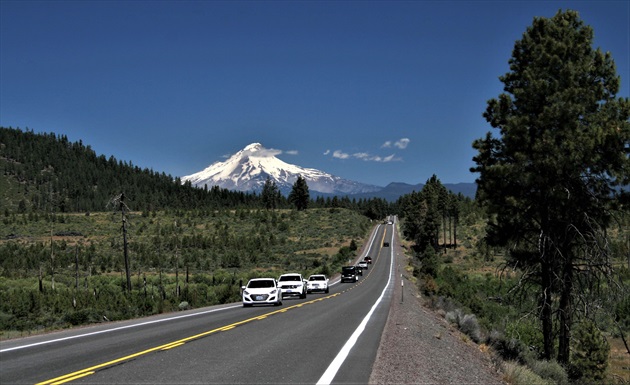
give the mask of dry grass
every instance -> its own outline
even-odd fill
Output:
[[[609,369],[608,375],[612,383],[617,383],[621,382],[626,384],[630,383],[630,356],[625,347],[621,338],[609,338],[608,341],[611,347],[609,358]]]

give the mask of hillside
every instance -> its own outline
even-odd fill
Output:
[[[130,210],[149,211],[167,208],[176,209],[247,206],[256,200],[255,196],[241,192],[231,192],[219,188],[207,190],[194,188],[189,184],[182,185],[179,179],[148,169],[142,169],[129,162],[117,160],[112,156],[97,155],[89,145],[84,145],[81,141],[72,143],[66,137],[53,134],[36,134],[31,131],[0,127],[0,166],[3,171],[0,177],[0,212],[87,212],[112,210],[111,200],[124,192]]]

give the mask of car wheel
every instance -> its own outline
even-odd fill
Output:
[[[249,304],[243,303],[243,307],[251,307],[252,305],[253,304]]]
[[[304,293],[300,295],[301,300],[302,299],[305,299],[307,295],[305,291]]]
[[[329,289],[327,287],[325,290],[325,293],[329,294],[327,293],[329,293]]]

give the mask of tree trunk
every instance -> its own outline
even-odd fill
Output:
[[[457,232],[458,218],[459,217],[455,216],[453,222],[453,246],[456,250],[457,246]]]
[[[446,215],[447,214],[443,213],[442,218],[443,240],[443,247],[446,248],[447,246],[447,222]]]
[[[542,285],[541,290],[541,297],[540,301],[541,309],[540,317],[542,325],[543,335],[543,343],[544,349],[543,354],[543,358],[547,360],[552,359],[554,355],[553,340],[552,298],[552,286],[553,274],[550,262],[543,260],[541,264]]]
[[[78,250],[78,246],[75,246],[75,290],[78,290],[79,282],[79,266]]]
[[[51,286],[52,290],[55,290],[55,268],[54,255],[53,230],[51,226],[51,245],[50,249],[51,277]]]
[[[572,265],[569,257],[566,258],[564,262],[562,281],[562,291],[559,306],[559,319],[558,354],[558,363],[565,365],[569,363],[570,347],[570,336],[572,316],[572,309],[571,296],[573,288]]]

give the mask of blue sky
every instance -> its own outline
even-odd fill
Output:
[[[423,183],[434,174],[444,183],[473,182],[477,176],[468,172],[475,154],[470,143],[492,129],[482,116],[487,101],[503,92],[498,77],[507,72],[513,46],[536,16],[551,17],[560,9],[576,9],[584,22],[594,28],[594,46],[611,52],[623,81],[619,96],[630,96],[630,1],[277,1],[14,1],[0,0],[0,125],[67,136],[72,141],[80,141],[104,155],[175,176],[190,175],[256,141],[280,152],[279,159],[304,167],[315,168],[351,180],[383,186],[391,182]]]

